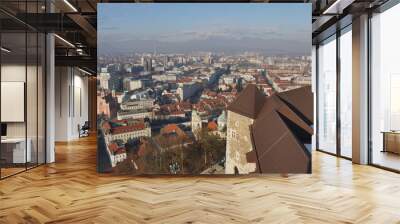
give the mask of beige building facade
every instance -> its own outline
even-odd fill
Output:
[[[247,117],[231,111],[228,111],[227,130],[226,158],[225,171],[226,174],[233,174],[237,173],[242,174],[247,174],[255,171],[256,167],[256,163],[248,163],[246,156],[247,153],[253,150],[252,145],[250,133],[250,125],[252,125],[254,121],[253,119]]]

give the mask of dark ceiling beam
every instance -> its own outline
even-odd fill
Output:
[[[96,70],[93,70],[93,68],[85,67],[79,67],[80,69],[84,71],[87,75],[94,76],[96,76],[97,72]]]
[[[66,15],[59,13],[26,13],[20,13],[16,15],[19,20],[40,31],[45,32],[53,32],[76,31],[80,31],[83,29]]]
[[[338,20],[333,23],[328,27],[324,29],[314,37],[312,41],[314,45],[318,44],[332,36],[336,34],[337,30],[339,30],[343,29],[348,26],[352,24],[353,15],[349,14]]]
[[[325,22],[317,21],[313,23],[313,41],[312,39],[313,44],[317,44],[335,34],[339,30],[343,29],[351,24],[353,19],[361,15],[370,11],[374,11],[378,7],[383,4],[381,0],[372,2],[368,0],[362,2],[360,1],[354,2],[348,7],[343,10],[343,13],[335,16],[330,16],[331,18]],[[316,22],[321,23],[320,25]],[[321,19],[322,17],[318,18]]]
[[[312,32],[315,33],[319,31],[324,29],[325,28],[330,26],[331,24],[332,26],[332,22],[335,18],[335,16],[319,16],[316,21],[312,24]]]
[[[4,19],[10,19],[14,21],[14,22],[22,25],[26,28],[33,30],[37,29],[36,28],[32,26],[28,23],[26,22],[26,18],[21,18],[17,15],[14,15],[16,14],[10,12],[5,9],[0,7],[0,16],[2,13],[2,18],[4,15]],[[0,20],[1,22],[3,19]],[[2,28],[3,30],[3,27]]]
[[[97,64],[97,58],[89,56],[55,56],[55,65],[58,66],[62,66],[81,67],[86,67],[94,71],[96,70]]]
[[[19,32],[17,31],[25,32],[26,26],[23,24],[15,21],[15,20],[7,18],[1,19],[0,18],[1,28],[1,32]]]
[[[321,41],[334,34],[338,30],[351,23],[351,19],[356,17],[371,10],[371,4],[377,4],[376,1],[387,1],[385,0],[337,0],[321,9],[317,9],[314,14],[319,14],[319,16],[313,16],[314,23],[313,21],[312,28],[313,44],[319,43]]]
[[[27,25],[33,29],[38,31],[43,32],[66,33],[67,39],[71,42],[79,41],[80,42],[91,47],[96,47],[97,37],[97,33],[96,29],[88,21],[88,20],[79,13],[32,13],[24,14],[26,13],[21,13],[14,16],[12,15],[0,20],[2,24],[2,31],[6,31],[25,30]],[[77,35],[80,33],[84,33],[84,35]],[[72,35],[72,38],[67,38]],[[75,38],[77,37],[84,37],[82,38]]]
[[[99,4],[100,3],[133,3],[148,2],[155,2],[152,0],[135,0],[137,1],[133,0],[100,0]]]
[[[70,48],[61,46],[56,46],[55,48],[56,52],[56,56],[71,56],[75,55],[79,56],[89,56],[93,58],[96,58],[97,56],[97,49],[95,48],[84,47],[80,47],[78,48],[82,50],[82,54],[80,55],[78,53],[75,49]],[[73,55],[70,54],[72,53]]]
[[[72,13],[74,14],[67,14],[67,16],[79,26],[88,36],[87,40],[86,41],[92,46],[96,46],[97,38],[97,30],[90,24],[86,18],[79,14]]]
[[[353,3],[356,1],[354,0],[337,0],[335,1],[334,1],[326,7],[326,8],[323,12],[324,15],[328,14],[335,15],[342,14],[345,9]]]
[[[96,12],[97,10],[95,6],[88,0],[86,0],[86,2],[93,10],[94,11]]]

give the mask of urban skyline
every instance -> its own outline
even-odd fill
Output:
[[[268,55],[278,55],[297,56],[308,55],[311,51],[311,39],[308,35],[311,31],[311,19],[309,12],[311,8],[309,4],[301,4],[297,5],[289,4],[192,4],[173,4],[99,4],[98,38],[99,55],[109,54],[157,52],[162,53],[191,53],[201,51],[208,51],[216,53],[224,52],[229,54],[247,51],[256,52]]]

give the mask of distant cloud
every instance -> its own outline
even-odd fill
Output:
[[[236,28],[228,27],[220,27],[218,28],[210,28],[206,30],[199,30],[201,29],[193,30],[188,30],[177,32],[173,32],[153,35],[144,36],[137,38],[143,40],[153,40],[165,42],[177,42],[182,41],[201,40],[205,40],[215,38],[222,38],[226,39],[239,40],[247,38],[256,38],[265,39],[278,38],[284,34],[275,29],[265,29],[245,27],[241,28],[235,27]]]
[[[104,31],[108,31],[119,30],[117,29],[119,28],[110,26],[108,27],[102,27],[101,30]]]
[[[156,49],[160,52],[169,53],[181,53],[197,51],[228,52],[252,51],[269,54],[298,55],[308,55],[311,51],[311,39],[305,30],[297,29],[293,29],[289,31],[277,28],[233,27],[225,26],[215,27],[214,26],[201,29],[195,29],[176,31],[168,31],[161,33],[137,33],[129,30],[105,32],[99,35],[99,53],[112,52],[147,52]]]
[[[222,4],[100,4],[98,11],[98,34],[99,52],[105,51],[110,52],[143,52],[152,51],[156,48],[158,52],[181,52],[206,51],[225,52],[258,51],[270,54],[308,54],[311,50],[311,6],[307,4],[300,4],[295,6],[291,4],[236,4],[227,4]]]

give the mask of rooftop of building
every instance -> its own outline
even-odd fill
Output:
[[[173,134],[177,136],[178,137],[186,137],[186,135],[185,133],[178,125],[174,124],[167,124],[160,130],[160,134],[165,135],[169,135]]]
[[[209,123],[208,121],[207,128],[209,131],[214,131],[218,130],[218,126],[216,122],[214,121],[210,121]]]
[[[109,144],[108,143],[108,148],[110,152],[114,155],[126,153],[126,151],[125,147],[117,144],[118,143],[113,142]]]
[[[112,134],[120,134],[132,132],[143,130],[147,127],[146,126],[145,123],[135,123],[137,124],[133,124],[124,126],[116,126],[112,128]]]
[[[153,111],[149,109],[136,109],[134,110],[120,110],[118,111],[118,115],[126,115],[133,114],[146,113],[150,113]]]
[[[251,163],[256,163],[256,172],[265,173],[265,172],[272,173],[277,171],[291,173],[300,173],[311,172],[309,166],[311,159],[311,155],[305,145],[311,142],[313,118],[313,95],[309,86],[274,94],[270,96],[264,96],[261,90],[256,87],[256,85],[249,84],[240,94],[237,98],[227,109],[254,120],[253,124],[249,128],[251,135],[251,141],[253,145],[253,151],[247,153],[247,161]]]

